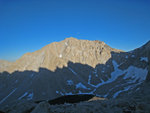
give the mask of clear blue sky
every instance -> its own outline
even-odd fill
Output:
[[[149,0],[0,0],[0,59],[15,60],[27,52],[32,52],[39,49],[48,44],[55,41],[59,41],[63,40],[68,37],[75,37],[79,39],[96,40],[104,41],[107,44],[114,48],[122,49],[126,51],[131,50],[140,46],[147,42],[150,38],[150,4]]]

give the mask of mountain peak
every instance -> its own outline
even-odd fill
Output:
[[[89,40],[78,40],[78,39],[73,37],[69,37],[62,41],[49,44],[50,45],[46,46],[39,50],[31,53],[27,53],[15,62],[14,61],[13,65],[8,68],[7,67],[8,72],[13,72],[14,70],[18,70],[22,71],[27,70],[31,70],[38,71],[39,66],[40,67],[43,67],[48,69],[52,71],[56,69],[56,67],[58,67],[62,68],[63,66],[67,66],[68,61],[70,61],[76,63],[86,64],[92,67],[94,67],[98,64],[105,64],[112,56],[112,52],[114,52],[118,53],[123,52],[123,51],[112,48],[106,44],[102,41],[96,40],[91,41]],[[146,45],[149,45],[150,45],[150,41],[148,41]],[[3,71],[3,69],[0,69],[0,71]],[[150,46],[148,46],[149,49]]]
[[[27,53],[24,55],[14,63],[14,65],[8,69],[9,72],[13,72],[14,70],[18,70],[22,71],[27,70],[31,70],[38,71],[39,66],[40,67],[43,67],[53,71],[57,68],[56,67],[62,68],[63,66],[67,66],[68,61],[74,62],[74,63],[78,62],[82,64],[87,64],[92,67],[94,67],[98,64],[105,64],[111,57],[111,51],[115,51],[117,52],[118,50],[112,48],[108,46],[108,45],[101,41],[96,40],[92,41],[86,40],[79,40],[73,37],[69,37],[62,41],[54,43],[52,43],[47,46],[46,46],[39,50],[31,53]]]
[[[64,40],[79,40],[77,38],[73,37],[69,37]]]

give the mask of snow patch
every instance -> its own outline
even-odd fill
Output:
[[[80,89],[78,88],[90,90],[90,88],[88,88],[80,82],[81,83],[76,84],[76,89]]]
[[[148,58],[146,57],[141,57],[140,60],[143,61],[148,62]]]
[[[96,74],[97,72],[97,68],[95,68],[93,73]]]
[[[132,58],[136,57],[134,56],[136,55],[131,55]]]
[[[104,82],[104,80],[102,79],[100,79],[103,84]]]
[[[91,79],[91,75],[89,75],[88,82],[89,86],[91,83],[90,84]]]
[[[125,70],[121,70],[117,67],[119,66],[116,61],[113,60],[112,62],[114,69],[114,70],[111,74],[111,78],[109,78],[106,82],[102,81],[102,82],[96,85],[94,85],[90,83],[91,79],[91,75],[89,75],[88,84],[92,86],[97,88],[102,85],[110,83],[114,81],[120,76],[126,73],[126,76],[125,74],[124,79],[130,78],[130,77],[134,79],[133,81],[132,79],[132,83],[133,83],[137,80],[141,81],[140,82],[146,79],[146,78],[148,71],[145,67],[145,69],[139,68],[133,66],[127,67],[129,68]]]
[[[56,91],[56,94],[59,94],[63,96],[67,93],[63,93],[59,91]]]
[[[100,72],[105,73],[104,69],[103,71]]]
[[[72,92],[68,92],[70,93],[65,93],[65,95],[73,95]]]
[[[95,68],[93,72],[93,75],[94,73],[96,77],[98,77],[97,70],[97,68]]]
[[[128,59],[128,56],[126,54],[125,58]]]
[[[59,94],[59,91],[56,91],[57,94]]]
[[[16,88],[4,98],[0,101],[0,105],[1,104],[11,95],[18,89]]]
[[[61,92],[59,93],[63,96],[65,95]]]
[[[88,82],[89,86],[91,83],[90,84],[91,81],[91,75],[89,75]]]
[[[128,77],[134,78],[135,81],[132,82],[134,82],[139,79],[141,80],[139,81],[141,81],[145,80],[148,72],[146,68],[145,69],[139,68],[133,66],[129,66],[128,69],[124,70],[122,70],[118,69],[118,64],[114,61],[112,62],[114,67],[114,72],[111,73],[111,79],[110,77],[109,82],[113,82],[114,81],[121,75],[125,73],[127,73],[124,77],[124,79],[130,78]]]
[[[68,46],[68,43],[66,42],[65,41],[65,45]]]
[[[98,74],[94,75],[97,77],[98,77]]]
[[[124,77],[124,79],[130,78],[130,77],[134,79],[134,81],[132,82],[134,82],[139,79],[139,81],[141,81],[145,80],[147,75],[148,71],[145,67],[145,69],[139,68],[132,66],[130,66],[126,71],[127,73]]]
[[[96,85],[92,84],[91,83],[91,77],[93,76],[89,75],[88,82],[89,85],[93,87],[98,88],[102,83],[103,85],[103,80],[100,79],[101,82],[102,80],[102,82]]]
[[[28,94],[28,92],[25,92],[22,96],[17,99],[20,100]]]
[[[33,99],[33,94],[34,96],[33,92],[31,93],[27,96],[27,100],[29,100]]]
[[[67,85],[71,85],[70,86],[74,84],[72,80],[67,80]]]
[[[60,54],[59,57],[62,58],[62,54]]]
[[[113,98],[115,98],[122,92],[128,91],[130,88],[131,87],[128,87],[124,88],[124,89],[117,92],[113,95]]]
[[[77,74],[74,70],[69,67],[68,68],[74,75],[78,75]]]
[[[97,90],[95,88],[93,91],[89,92],[83,92],[79,90],[79,93],[76,94],[95,94],[93,93]]]
[[[80,92],[76,94],[94,94],[90,92],[89,93],[87,92],[84,92],[78,91]]]
[[[111,79],[110,77],[109,82],[111,82],[115,81],[118,77],[124,73],[126,72],[121,71],[123,70],[118,69],[118,65],[119,66],[116,61],[115,62],[113,59],[112,64],[113,62],[114,72],[111,73]]]

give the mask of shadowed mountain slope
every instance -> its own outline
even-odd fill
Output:
[[[20,102],[25,99],[29,101],[32,100],[36,101],[41,100],[48,100],[56,98],[64,95],[85,94],[92,94],[96,95],[100,97],[109,98],[117,98],[138,91],[138,89],[145,80],[149,81],[150,66],[149,62],[150,56],[150,41],[141,47],[129,52],[124,52],[120,50],[114,49],[110,47],[103,42],[98,41],[78,40],[74,38],[68,38],[63,41],[59,42],[55,42],[44,47],[40,50],[36,51],[32,53],[28,53],[24,55],[19,59],[15,62],[10,63],[8,62],[0,61],[0,93],[0,106],[10,105],[14,102]]]

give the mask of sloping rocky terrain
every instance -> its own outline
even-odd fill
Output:
[[[86,106],[97,106],[97,108],[93,108],[93,110],[100,109],[98,106],[103,106],[102,103],[107,103],[106,108],[102,107],[104,110],[99,112],[105,112],[105,110],[113,110],[117,109],[121,111],[124,108],[111,108],[111,105],[118,106],[114,104],[117,100],[117,103],[123,100],[132,102],[132,99],[129,99],[127,95],[142,94],[140,92],[143,86],[148,87],[145,82],[149,82],[150,78],[150,41],[141,47],[134,50],[128,52],[124,52],[120,50],[114,49],[110,47],[106,44],[104,42],[98,41],[79,40],[74,38],[68,38],[60,42],[55,42],[48,45],[39,50],[32,53],[28,53],[22,56],[21,58],[14,62],[0,61],[0,108],[4,111],[10,112],[16,109],[18,109],[17,106],[29,106],[30,109],[25,108],[25,109],[33,112],[37,109],[42,106],[48,108],[52,109],[51,112],[60,112],[59,110],[67,109],[63,112],[71,112],[70,110],[74,108],[73,113],[75,109],[76,110],[82,112],[82,110],[77,107],[82,106],[85,107],[84,110],[86,110]],[[38,104],[34,101],[47,100],[51,100],[64,95],[75,95],[78,94],[91,94],[97,97],[107,98],[107,99],[89,102],[84,102],[77,104],[73,104],[58,105],[53,106],[48,104],[44,101]],[[22,112],[24,108],[19,108],[20,112]],[[143,98],[139,96],[142,101]],[[91,112],[88,109],[87,112]],[[75,105],[76,107],[72,107]]]
[[[39,110],[48,111],[44,113],[78,113],[76,112],[83,113],[119,113],[149,113],[150,111],[150,91],[150,83],[145,83],[141,85],[139,90],[135,93],[135,92],[131,94],[127,94],[119,98],[115,99],[98,100],[82,102],[75,104],[71,104],[57,105],[53,106],[48,104],[46,101],[39,104],[33,109],[32,113],[38,113],[42,112]]]
[[[150,88],[150,83],[144,83],[139,87],[138,91],[134,92],[131,94],[127,94],[115,99],[108,99],[96,98],[90,99],[86,101],[77,103],[69,103],[52,105],[47,101],[36,102],[29,100],[30,101],[24,100],[23,100],[14,104],[8,107],[9,106],[4,107],[2,110],[8,113],[149,113],[150,111]]]

